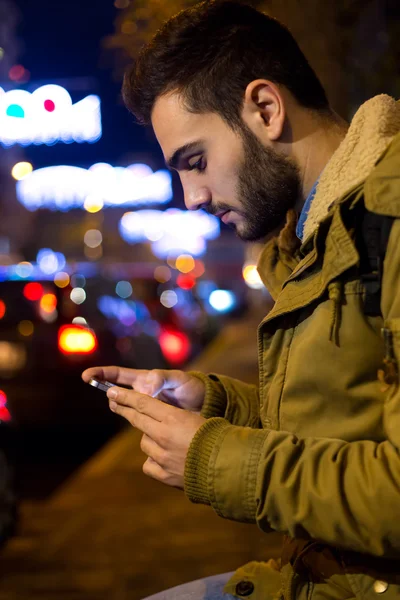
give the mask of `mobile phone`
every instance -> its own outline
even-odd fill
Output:
[[[107,392],[109,388],[114,387],[116,384],[107,381],[101,380],[95,377],[92,377],[89,381],[88,383],[94,387],[104,392]]]

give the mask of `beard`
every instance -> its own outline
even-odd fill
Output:
[[[247,127],[243,126],[241,132],[244,156],[241,164],[238,169],[237,199],[240,198],[241,210],[233,210],[242,216],[243,222],[238,226],[232,224],[239,238],[245,241],[256,241],[262,239],[284,224],[288,210],[294,208],[300,196],[301,190],[301,181],[298,168],[293,159],[268,147],[265,147]],[[211,211],[215,214],[222,209],[230,210],[228,205],[220,205]]]

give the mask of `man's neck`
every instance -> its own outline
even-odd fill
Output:
[[[301,114],[297,114],[291,121],[292,138],[291,145],[291,155],[298,165],[301,178],[301,196],[296,207],[299,212],[303,205],[319,176],[346,135],[348,128],[348,124],[333,112],[331,117],[318,117],[309,111],[302,109]]]

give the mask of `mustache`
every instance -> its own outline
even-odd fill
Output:
[[[216,205],[210,204],[202,208],[209,214],[214,216],[225,212],[231,211],[232,209],[229,205],[225,204],[220,204]]]

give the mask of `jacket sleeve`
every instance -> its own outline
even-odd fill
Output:
[[[214,417],[223,417],[230,423],[234,425],[245,426],[256,428],[261,427],[259,407],[260,403],[258,387],[227,376],[214,374],[206,375],[200,372],[192,371],[190,374],[199,378],[205,383],[206,391],[205,400],[200,414],[207,419]]]
[[[374,555],[399,558],[400,554],[400,522],[398,518],[400,501],[400,397],[398,369],[396,379],[388,388],[386,400],[382,410],[387,439],[382,442],[364,440],[349,442],[337,439],[315,438],[300,439],[288,432],[234,427],[221,417],[208,420],[197,433],[190,448],[185,473],[186,492],[192,501],[210,504],[220,516],[238,521],[255,522],[264,531],[274,530],[285,532],[294,537],[310,537],[331,545]],[[390,330],[393,344],[390,350],[399,369],[400,359],[400,218],[393,225],[385,260],[382,293],[382,309],[386,328]]]

